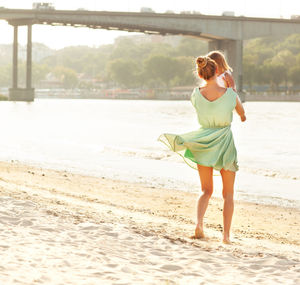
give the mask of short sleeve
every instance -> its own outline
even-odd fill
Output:
[[[191,95],[191,99],[190,99],[193,106],[195,107],[196,101],[196,92],[197,88],[194,88],[194,89]]]
[[[230,96],[232,99],[232,108],[233,110],[236,106],[236,99],[238,95],[232,88],[228,88],[230,92]]]

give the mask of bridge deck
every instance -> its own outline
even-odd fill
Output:
[[[3,19],[14,25],[40,24],[53,25],[68,25],[78,27],[86,27],[104,29],[122,30],[132,32],[191,35],[201,37],[208,40],[225,39],[242,40],[257,37],[295,33],[300,33],[300,20],[294,19],[287,19],[265,18],[222,16],[195,14],[150,13],[128,12],[121,12],[73,10],[39,10],[17,9],[0,9],[0,19]]]

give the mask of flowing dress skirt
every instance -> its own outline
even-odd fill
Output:
[[[237,154],[230,126],[219,128],[201,128],[198,130],[180,135],[172,134],[163,134],[157,139],[165,144],[173,151],[182,156],[186,163],[193,168],[197,170],[197,164],[209,167],[212,167],[217,170],[226,169],[224,170],[238,171]]]

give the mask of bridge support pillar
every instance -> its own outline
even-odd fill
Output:
[[[242,63],[243,57],[243,41],[241,40],[217,40],[213,41],[209,41],[209,51],[215,50],[219,50],[223,52],[224,52],[226,59],[233,70],[233,74],[236,84],[237,90],[243,102],[244,101],[243,88],[243,67]]]
[[[32,79],[32,24],[28,24],[27,50],[27,57],[26,80],[26,88],[19,88],[18,85],[18,29],[19,25],[14,24],[14,31],[13,54],[13,61],[12,88],[9,89],[9,100],[12,101],[28,101],[26,102],[34,101],[34,90],[31,85]]]
[[[13,51],[13,75],[12,80],[13,84],[12,85],[13,88],[17,88],[18,82],[18,26],[14,26],[14,34]]]

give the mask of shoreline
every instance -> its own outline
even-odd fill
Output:
[[[16,163],[0,162],[0,227],[1,239],[0,280],[7,284],[95,284],[102,281],[106,284],[202,284],[271,284],[297,284],[300,280],[300,235],[299,231],[300,211],[295,209],[276,206],[268,206],[236,201],[232,229],[232,245],[221,244],[222,216],[222,199],[212,198],[205,219],[207,239],[195,240],[190,238],[194,229],[195,209],[197,194],[148,186],[141,183],[132,183],[37,167]]]
[[[178,181],[171,183],[159,182],[155,183],[148,177],[138,175],[138,178],[129,178],[123,175],[116,175],[108,176],[107,172],[98,175],[96,172],[81,168],[73,168],[66,165],[64,167],[60,167],[56,164],[44,164],[34,161],[4,160],[0,160],[0,162],[7,163],[17,164],[34,168],[57,171],[68,172],[75,175],[98,178],[101,176],[108,181],[119,181],[120,183],[139,184],[143,185],[143,187],[172,190],[195,195],[199,191],[191,190],[189,189],[196,189],[200,190],[200,184],[198,180],[198,173],[195,185],[195,181],[188,183],[184,180],[178,187]],[[276,196],[259,196],[255,193],[249,194],[245,191],[240,192],[244,188],[236,182],[235,189],[235,202],[248,203],[254,205],[271,206],[300,211],[300,200],[291,198]],[[221,200],[222,190],[222,183],[221,176],[218,171],[214,171],[214,192],[212,197],[218,200]],[[257,173],[247,173],[241,168],[239,171],[240,180],[253,181],[254,177],[249,178],[248,175],[257,175]],[[275,175],[271,173],[266,175],[260,175],[264,178],[269,178]],[[285,180],[285,177],[278,176],[280,179]],[[260,181],[262,184],[266,181]],[[250,186],[246,185],[247,189]],[[294,182],[293,178],[292,182]]]
[[[190,96],[180,97],[176,97],[172,98],[168,97],[164,98],[163,97],[157,98],[149,98],[127,97],[117,97],[117,98],[101,96],[97,97],[89,96],[72,96],[72,95],[46,96],[37,95],[34,99],[65,99],[88,100],[133,100],[156,101],[190,101]],[[243,103],[252,102],[288,102],[295,103],[300,102],[300,95],[263,95],[265,94],[258,95],[256,94],[252,95],[246,94]],[[3,101],[9,101],[8,99]]]

